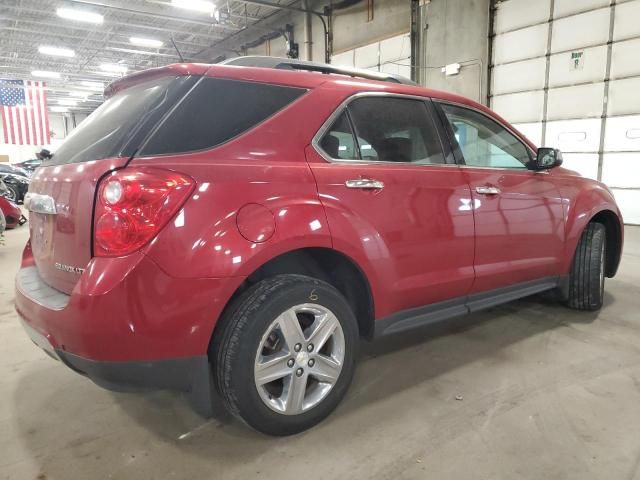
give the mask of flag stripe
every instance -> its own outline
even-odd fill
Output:
[[[48,115],[46,111],[47,105],[47,98],[45,86],[45,82],[42,82],[42,87],[43,99],[42,104],[45,111],[45,115],[44,116],[45,120],[45,124],[44,137],[46,140],[46,144],[49,145],[50,143],[50,136],[49,119]]]
[[[34,88],[32,89],[32,93],[35,98],[34,116],[35,122],[36,128],[35,126],[36,134],[36,144],[41,146],[44,142],[42,141],[41,124],[40,120],[41,116],[39,107],[40,103],[39,95],[38,90],[39,86],[39,82],[34,82]]]
[[[36,145],[38,144],[36,133],[35,120],[35,113],[33,105],[34,105],[33,98],[33,82],[27,82],[29,86],[27,100],[29,119],[30,128],[32,143]]]
[[[7,121],[7,117],[5,113],[6,109],[7,108],[3,106],[1,107],[2,113],[3,132],[4,138],[4,142],[7,144],[11,143],[10,142],[9,134],[8,130]]]

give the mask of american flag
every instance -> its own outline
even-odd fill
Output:
[[[22,145],[50,145],[50,134],[46,95],[45,83],[36,81],[8,80],[0,79],[0,102],[2,117],[2,126],[4,143]]]

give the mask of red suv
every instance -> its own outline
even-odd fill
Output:
[[[318,423],[338,405],[351,382],[359,339],[387,335],[553,289],[572,309],[595,310],[602,306],[604,279],[616,274],[623,242],[623,220],[608,187],[560,167],[559,151],[537,148],[500,117],[478,103],[450,94],[421,88],[397,77],[280,59],[244,58],[230,65],[179,64],[141,72],[116,81],[106,89],[107,100],[68,137],[53,157],[35,172],[27,199],[31,233],[16,280],[16,308],[30,337],[52,357],[109,389],[164,388],[187,391],[197,411],[210,415],[215,387],[231,412],[257,430],[278,436],[298,432]]]

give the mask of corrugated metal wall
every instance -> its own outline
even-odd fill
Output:
[[[369,69],[382,72],[398,74],[411,79],[411,45],[409,33],[406,33],[362,46],[339,53],[332,56],[331,63],[337,65]]]
[[[494,15],[494,30],[491,81],[491,106],[538,145],[553,146],[563,150],[566,166],[586,176],[602,180],[613,189],[627,223],[640,224],[640,0],[507,0],[497,3]]]

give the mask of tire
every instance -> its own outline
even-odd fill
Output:
[[[581,237],[577,247],[570,274],[567,305],[571,308],[579,310],[594,311],[602,308],[604,293],[606,238],[606,231],[604,225],[597,223],[589,223]]]
[[[2,210],[0,210],[0,234],[2,234],[5,230],[7,225],[6,220],[6,219]]]
[[[357,323],[349,304],[335,288],[323,281],[300,275],[278,275],[259,282],[242,294],[224,313],[215,332],[210,352],[217,387],[228,411],[251,427],[267,435],[284,436],[301,432],[319,423],[333,411],[343,398],[352,380],[359,338]],[[261,378],[270,378],[266,364],[279,368],[273,376],[275,380],[262,382]],[[315,338],[320,346],[314,351],[315,345],[308,346]],[[293,322],[303,328],[292,330]],[[302,392],[302,397],[293,393]]]

